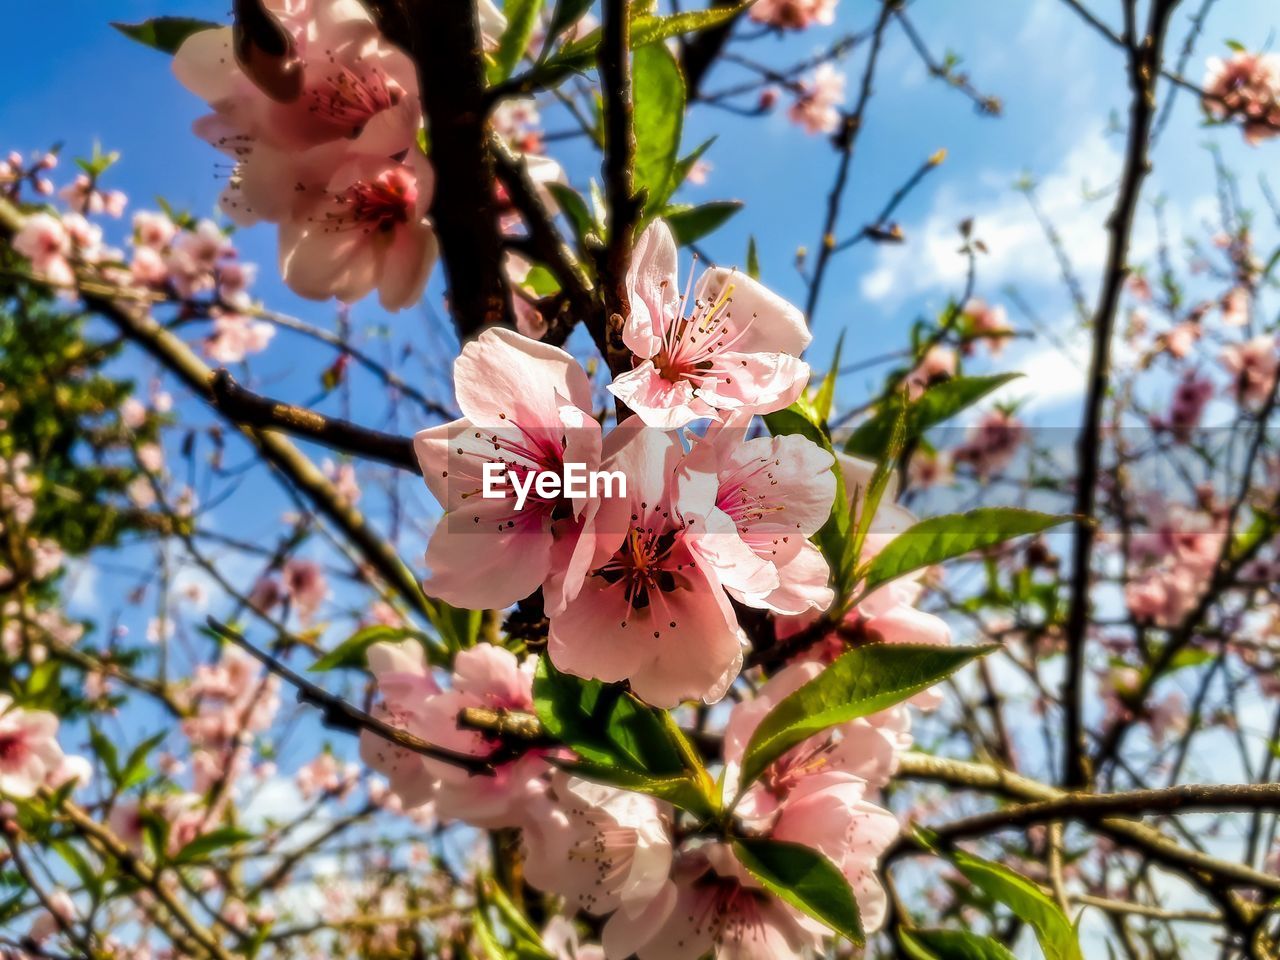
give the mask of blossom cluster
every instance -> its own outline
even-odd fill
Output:
[[[1240,121],[1245,141],[1252,145],[1280,134],[1280,55],[1252,53],[1239,48],[1227,59],[1215,57],[1209,59],[1203,87],[1206,95],[1203,103],[1205,111],[1219,121]]]
[[[426,484],[445,509],[427,550],[428,593],[465,609],[503,609],[539,592],[549,627],[545,658],[560,673],[607,682],[626,681],[632,694],[659,708],[720,700],[741,673],[746,640],[735,604],[770,615],[779,641],[810,630],[814,641],[728,714],[723,734],[724,802],[743,834],[794,843],[819,851],[841,870],[857,899],[865,930],[876,930],[886,915],[885,895],[875,875],[876,860],[898,833],[898,821],[877,801],[912,738],[905,704],[823,731],[789,750],[737,796],[739,767],[751,735],[773,706],[823,671],[852,642],[948,644],[946,623],[916,608],[920,585],[896,580],[854,604],[835,626],[817,627],[834,598],[827,561],[810,539],[829,518],[840,477],[855,516],[862,512],[875,464],[832,453],[801,435],[751,436],[751,418],[779,410],[800,397],[810,372],[799,356],[810,339],[801,313],[747,275],[714,267],[679,294],[676,247],[667,226],[658,220],[639,237],[627,282],[632,311],[620,330],[633,362],[608,389],[634,413],[606,434],[594,417],[590,379],[569,353],[510,331],[491,328],[464,347],[453,372],[462,420],[421,431],[415,441]],[[714,947],[719,955],[797,956],[822,945],[825,928],[764,889],[724,841],[686,829],[672,805],[648,795],[591,782],[560,769],[570,748],[535,744],[523,749],[459,722],[465,710],[529,714],[539,659],[484,642],[456,653],[448,680],[438,677],[417,643],[376,643],[366,654],[380,691],[379,718],[440,748],[487,765],[484,774],[364,732],[361,753],[411,815],[521,831],[526,881],[605,921],[602,946],[606,957],[699,957]],[[495,462],[517,476],[573,463],[619,471],[627,480],[623,496],[543,497],[480,497],[484,467]],[[912,522],[891,482],[869,526],[864,552],[872,556]],[[935,705],[928,692],[915,705]]]

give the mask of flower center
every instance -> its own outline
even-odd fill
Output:
[[[351,220],[365,229],[388,233],[398,225],[409,222],[412,210],[417,200],[417,185],[410,173],[402,167],[382,172],[372,181],[362,180],[355,183],[337,198],[338,202],[346,206]]]
[[[399,103],[403,95],[400,87],[376,70],[359,72],[342,65],[320,79],[319,83],[307,91],[309,111],[320,120],[338,127],[346,137],[356,138],[373,116]]]
[[[0,767],[15,767],[24,761],[28,753],[28,747],[26,739],[21,733],[14,732],[0,735]]]

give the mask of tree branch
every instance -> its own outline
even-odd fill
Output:
[[[503,252],[492,155],[487,148],[487,93],[482,39],[474,0],[369,0],[385,35],[409,53],[416,63],[423,107],[428,121],[429,153],[436,179],[431,211],[447,276],[449,303],[459,337],[468,339],[490,324],[515,325],[502,267]]]
[[[1076,485],[1071,597],[1066,623],[1067,665],[1062,691],[1065,716],[1064,785],[1084,786],[1090,779],[1083,722],[1083,681],[1089,613],[1089,587],[1095,532],[1096,489],[1100,467],[1102,415],[1110,379],[1111,346],[1121,293],[1130,268],[1127,263],[1129,244],[1142,183],[1150,170],[1149,143],[1155,108],[1155,92],[1167,23],[1178,0],[1152,0],[1145,37],[1128,54],[1131,97],[1129,130],[1124,165],[1116,201],[1107,223],[1109,241],[1101,295],[1092,319],[1094,335],[1081,435],[1078,448],[1081,469]]]

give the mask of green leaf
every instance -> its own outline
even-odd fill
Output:
[[[584,248],[586,239],[589,235],[600,232],[584,200],[576,191],[564,184],[550,182],[545,185],[552,195],[574,232],[579,250]]]
[[[96,726],[91,724],[89,729],[90,743],[94,753],[103,764],[112,782],[118,786],[121,778],[117,749],[113,741],[102,733]]]
[[[898,935],[911,960],[1018,960],[1004,946],[991,938],[968,932],[937,929],[911,929],[901,928]]]
[[[659,711],[639,702],[619,685],[609,685],[558,672],[546,656],[539,661],[533,685],[534,709],[545,730],[589,761],[607,766],[614,766],[649,775],[681,774],[685,768],[678,751],[668,735]]]
[[[666,16],[635,16],[631,22],[631,40],[633,50],[679,36],[711,29],[730,21],[744,10],[750,3],[730,7],[718,7]],[[602,39],[601,29],[597,28],[587,35],[566,45],[558,56],[545,64],[553,79],[565,73],[587,68],[595,56]]]
[[[445,643],[448,650],[454,652],[474,646],[477,641],[483,621],[483,611],[465,609],[454,607],[442,601],[434,601],[434,610],[431,621]]]
[[[677,163],[673,175],[672,191],[678,189],[686,180],[690,171],[694,165],[716,140],[717,136],[712,136],[705,141]]]
[[[533,685],[534,710],[547,733],[572,748],[584,760],[564,765],[582,777],[661,797],[703,818],[711,816],[716,805],[711,782],[701,762],[669,721],[668,715],[640,702],[620,686],[585,680],[556,670],[545,656],[539,662]]]
[[[769,891],[787,903],[831,928],[857,945],[865,943],[857,903],[849,883],[834,863],[818,851],[797,844],[764,839],[740,839],[733,843],[734,853],[745,869]]]
[[[165,53],[174,54],[189,37],[199,32],[224,26],[218,23],[194,18],[171,16],[162,16],[134,24],[113,21],[110,25],[126,36],[145,45]]]
[[[705,790],[700,787],[694,776],[688,774],[666,777],[653,777],[622,766],[614,766],[586,761],[553,761],[558,767],[583,779],[619,787],[630,791],[648,794],[689,812],[704,820],[712,818],[716,812],[715,806]]]
[[[212,853],[222,848],[232,846],[253,839],[253,834],[237,828],[224,827],[199,836],[180,849],[173,857],[173,863],[189,863],[204,860]]]
[[[308,668],[310,672],[322,672],[340,668],[362,669],[366,666],[365,655],[369,647],[380,642],[397,642],[410,637],[422,639],[421,635],[410,629],[385,625],[372,625],[359,630],[315,662]]]
[[[492,85],[508,78],[528,48],[530,40],[536,28],[544,0],[504,0],[503,11],[507,20],[507,27],[500,39],[489,80]]]
[[[740,794],[785,752],[806,739],[833,726],[886,709],[934,685],[974,659],[997,648],[993,646],[948,647],[925,644],[898,644],[876,643],[852,649],[833,662],[824,671],[778,703],[760,722],[744,751],[739,786]]]
[[[957,377],[930,386],[916,401],[909,405],[907,415],[907,440],[918,438],[928,429],[954,416],[1005,384],[1022,376],[1016,373],[989,376]],[[846,453],[876,459],[881,457],[891,436],[898,413],[896,404],[885,404],[873,417],[860,425],[847,440],[844,447]]]
[[[713,232],[744,207],[742,201],[713,201],[702,205],[695,206],[669,207],[661,214],[674,234],[677,244],[684,245],[692,243]]]
[[[547,35],[548,44],[568,28],[578,22],[584,14],[589,11],[594,0],[557,0]]]
[[[750,236],[748,242],[747,259],[746,259],[748,275],[753,279],[760,280],[760,266],[758,256],[757,245],[754,236]]]
[[[813,408],[820,423],[826,423],[829,419],[834,400],[835,391],[842,351],[845,333],[843,329],[838,338],[831,365],[821,384],[819,389],[813,400]]]
[[[634,124],[636,144],[634,185],[637,191],[646,190],[646,209],[652,211],[662,208],[676,186],[672,181],[680,141],[685,103],[685,83],[674,54],[661,43],[638,48],[633,54]]]
[[[885,583],[914,571],[1025,535],[1040,532],[1072,519],[1067,515],[1053,515],[1015,508],[982,508],[961,514],[948,514],[929,518],[914,525],[896,536],[871,560],[866,569],[862,590],[864,595]]]
[[[1074,926],[1057,904],[1030,880],[1001,865],[983,859],[961,850],[953,850],[947,856],[970,882],[1011,909],[1015,915],[1034,928],[1040,946],[1047,960],[1084,960]]]
[[[165,739],[168,731],[162,731],[145,740],[131,751],[121,772],[121,781],[120,788],[124,790],[141,783],[150,774],[145,760],[151,751]]]

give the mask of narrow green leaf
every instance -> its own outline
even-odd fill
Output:
[[[547,39],[548,44],[568,28],[578,22],[584,14],[589,11],[594,0],[557,0],[557,1],[548,31]]]
[[[849,883],[834,863],[817,851],[801,845],[765,839],[739,839],[732,844],[735,854],[745,869],[769,891],[787,903],[831,928],[836,933],[860,946],[865,942],[858,906]]]
[[[743,208],[742,201],[713,201],[699,206],[668,207],[661,215],[674,234],[677,244],[684,245],[692,243],[713,232]]]
[[[956,377],[931,386],[914,402],[908,407],[907,424],[907,440],[915,439],[932,427],[949,419],[1005,384],[1022,376],[1016,373],[987,376]],[[887,403],[871,418],[859,426],[845,442],[844,452],[877,460],[882,456],[893,430],[898,414],[897,404]]]
[[[901,928],[898,935],[911,960],[1018,960],[1015,956],[998,942],[988,937],[964,931],[933,929],[911,929]]]
[[[199,836],[180,849],[173,857],[173,863],[190,863],[203,860],[216,851],[252,839],[254,835],[238,828],[224,827]]]
[[[685,104],[685,83],[674,54],[661,43],[638,48],[633,56],[635,155],[635,188],[646,192],[646,209],[652,211],[662,209],[674,188],[672,175],[679,147]]]
[[[842,655],[824,671],[777,704],[755,730],[744,753],[739,786],[740,794],[785,752],[806,739],[833,726],[886,709],[941,681],[970,661],[993,650],[995,646],[948,647],[923,644],[894,644],[878,643],[855,648]]]
[[[747,260],[747,273],[753,279],[760,280],[760,266],[758,256],[757,245],[754,236],[750,236],[748,241]]]
[[[340,668],[363,669],[366,663],[365,654],[369,647],[380,642],[397,642],[410,637],[424,639],[421,635],[410,629],[385,625],[373,625],[361,629],[309,666],[309,672],[322,672]]]
[[[813,401],[813,407],[820,423],[828,423],[833,404],[844,339],[846,331],[842,330],[838,338],[831,365]]]
[[[584,249],[586,238],[598,230],[585,201],[576,191],[564,184],[550,182],[545,185],[551,193],[561,211],[565,216],[574,232],[579,250]]]
[[[575,762],[556,762],[558,767],[583,779],[646,794],[665,801],[704,820],[712,818],[717,813],[713,801],[692,775],[661,777],[648,776],[623,766],[615,766],[587,761]]]
[[[677,189],[684,184],[690,171],[694,165],[716,140],[717,136],[712,136],[702,143],[689,154],[678,162],[674,170],[672,187],[673,191]]]
[[[205,30],[219,28],[223,24],[194,18],[171,16],[162,16],[134,24],[112,21],[111,26],[126,36],[140,43],[165,53],[174,54],[191,35]]]
[[[498,83],[508,78],[528,48],[532,36],[536,28],[544,0],[505,0],[503,10],[507,20],[507,27],[502,36],[494,57],[491,83]]]
[[[892,580],[917,570],[1025,535],[1040,532],[1072,519],[1067,515],[1053,515],[1015,508],[983,508],[960,514],[940,515],[921,521],[895,537],[871,560],[866,569],[863,587],[863,595]]]
[[[1009,907],[1015,915],[1034,928],[1041,948],[1047,960],[1084,960],[1074,926],[1056,903],[1035,884],[1006,867],[960,850],[951,850],[948,857],[969,881],[989,895]]]

